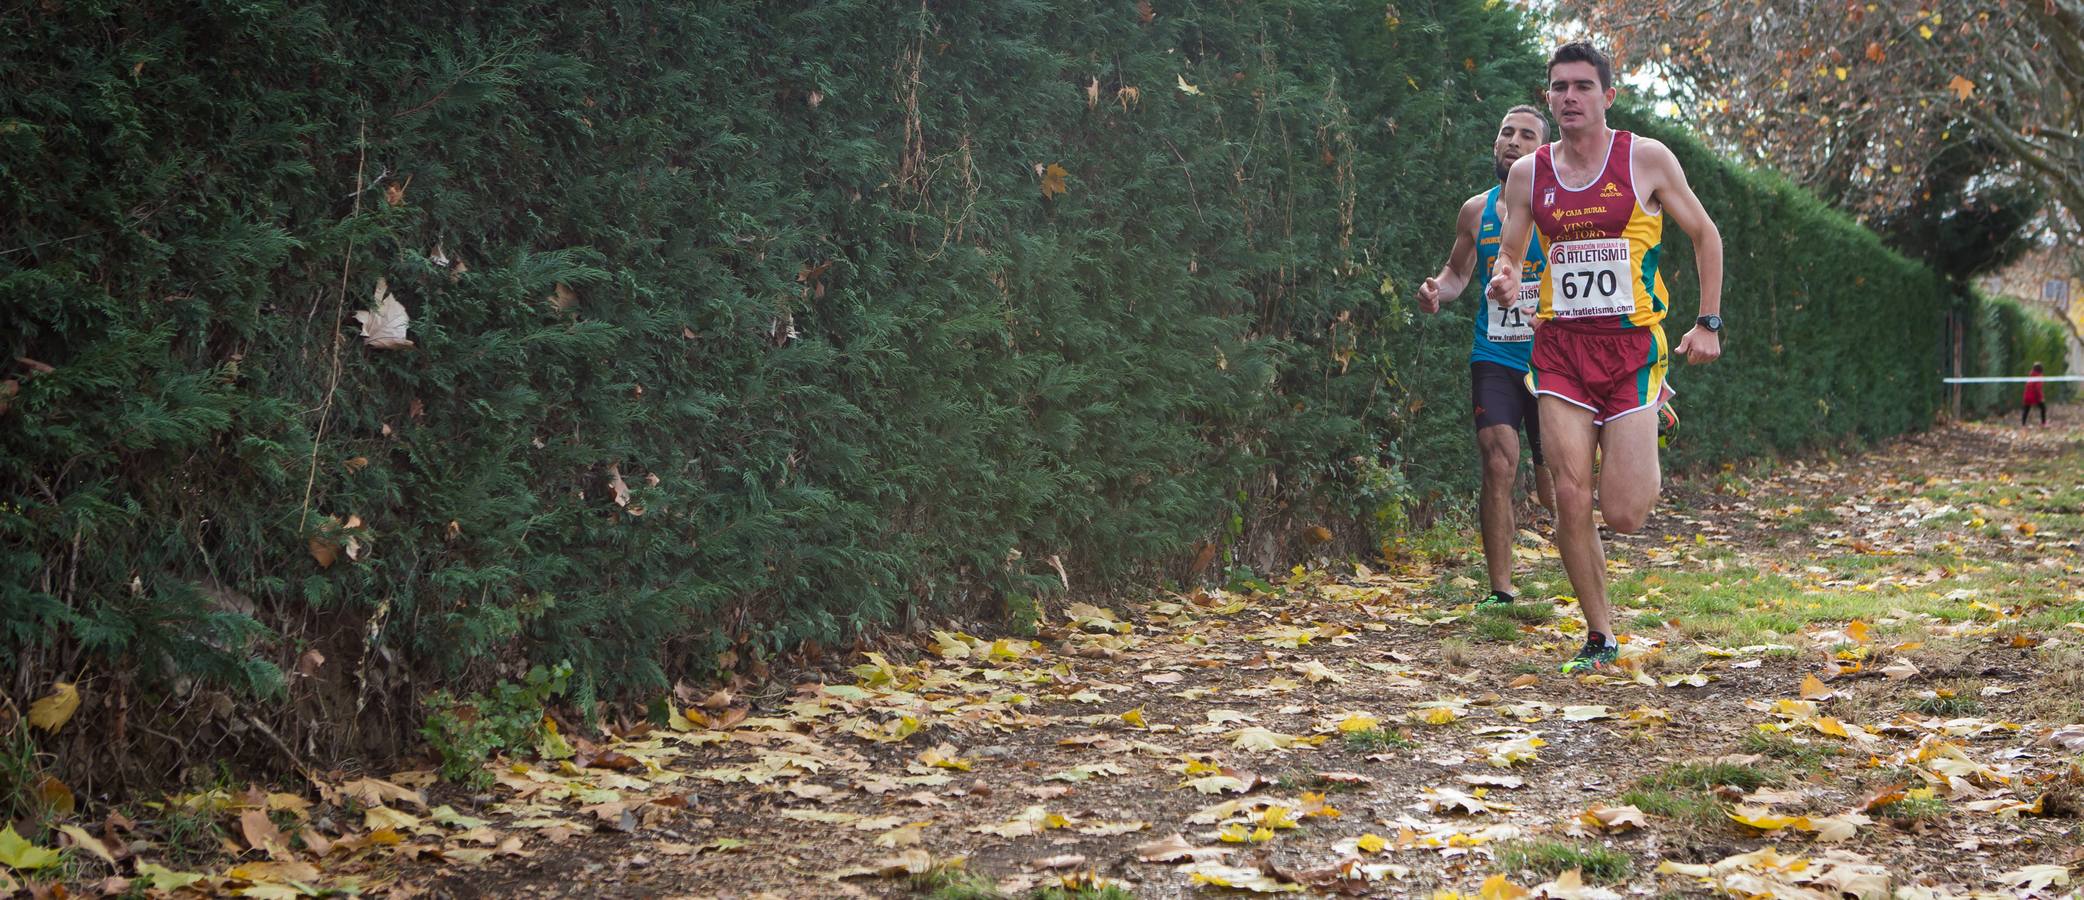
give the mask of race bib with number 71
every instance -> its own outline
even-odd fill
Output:
[[[1489,305],[1488,312],[1491,317],[1486,333],[1488,340],[1494,343],[1525,342],[1533,340],[1533,323],[1538,313],[1539,301],[1539,280],[1521,282],[1516,302],[1511,306],[1502,308],[1493,303]]]
[[[1628,239],[1624,238],[1604,238],[1559,242],[1552,246],[1547,267],[1552,281],[1551,304],[1556,316],[1564,318],[1633,314],[1636,305],[1632,286],[1633,268]]]

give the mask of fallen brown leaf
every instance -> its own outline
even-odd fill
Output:
[[[240,830],[248,845],[254,850],[265,852],[273,858],[280,858],[287,853],[288,842],[279,829],[268,817],[264,810],[255,808],[242,811],[239,821]]]
[[[1168,837],[1139,845],[1135,849],[1139,858],[1147,862],[1174,862],[1196,860],[1216,859],[1233,852],[1233,848],[1217,847],[1198,847],[1188,843],[1183,834],[1175,833]]]
[[[1903,799],[1906,795],[1906,782],[1891,782],[1872,791],[1860,802],[1857,808],[1863,811],[1872,811],[1880,807],[1894,803]]]
[[[835,873],[832,877],[839,879],[869,876],[880,877],[892,877],[921,874],[933,868],[933,858],[924,848],[913,848],[902,853],[880,859],[868,866],[845,869]]]

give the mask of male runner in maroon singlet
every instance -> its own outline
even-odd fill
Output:
[[[1561,668],[1566,674],[1595,670],[1611,664],[1619,653],[1607,593],[1605,555],[1593,517],[1595,452],[1599,453],[1598,505],[1607,525],[1624,534],[1640,530],[1656,500],[1660,482],[1655,411],[1672,393],[1664,378],[1671,354],[1661,325],[1670,303],[1659,266],[1663,221],[1667,215],[1692,238],[1700,281],[1699,316],[1675,350],[1696,365],[1720,356],[1722,244],[1718,229],[1690,188],[1675,156],[1661,142],[1608,128],[1605,114],[1615,99],[1610,62],[1589,44],[1572,42],[1551,57],[1547,100],[1562,137],[1514,164],[1502,196],[1506,229],[1487,295],[1502,307],[1517,300],[1521,257],[1535,227],[1547,252],[1529,380],[1538,397],[1545,452],[1554,474],[1557,498],[1557,544],[1588,626],[1585,646]]]

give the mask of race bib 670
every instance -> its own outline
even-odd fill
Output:
[[[1547,268],[1552,282],[1551,303],[1556,316],[1566,318],[1627,314],[1634,312],[1633,268],[1628,239],[1624,238],[1604,238],[1559,242],[1551,246]]]

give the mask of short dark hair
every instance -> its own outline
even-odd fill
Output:
[[[1598,73],[1601,90],[1612,88],[1612,66],[1609,58],[1587,41],[1574,41],[1557,48],[1552,54],[1547,67],[1551,73],[1556,65],[1573,62],[1583,62],[1592,64]]]
[[[1542,134],[1547,135],[1548,123],[1545,113],[1537,107],[1529,104],[1519,104],[1508,109],[1504,115],[1509,116],[1517,114],[1528,114],[1534,116],[1541,125]]]

